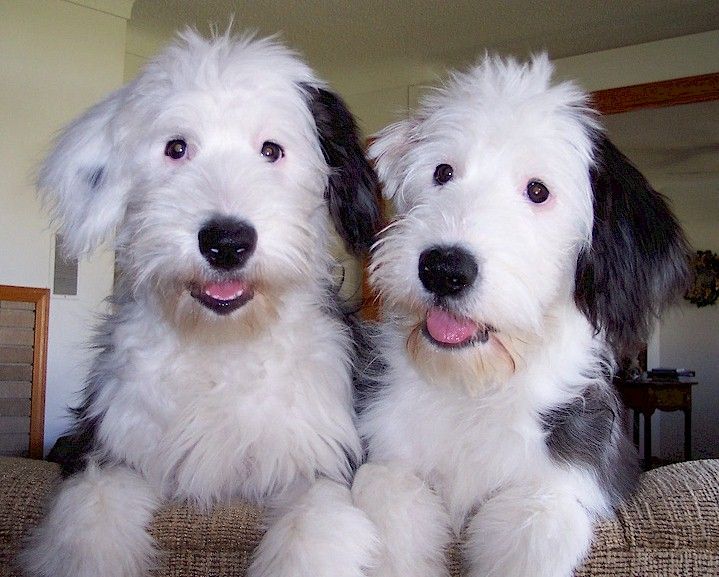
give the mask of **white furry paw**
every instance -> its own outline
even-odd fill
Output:
[[[146,529],[157,506],[157,500],[144,479],[126,467],[104,469],[91,465],[83,472],[65,482],[46,516],[32,535],[25,550],[20,553],[19,561],[26,574],[35,577],[141,577],[147,574],[152,564],[155,552],[153,542]]]
[[[448,515],[439,497],[418,477],[409,469],[399,464],[384,464],[367,463],[361,467],[356,474],[352,489],[353,502],[374,522],[380,535],[381,547],[373,568],[367,573],[373,577],[446,577],[448,573],[445,555],[445,550],[450,538]]]
[[[363,512],[352,505],[350,493],[347,488],[333,481],[324,479],[317,482],[303,495],[282,512],[271,525],[256,552],[254,560],[248,572],[248,577],[364,577],[366,567],[370,564],[377,546],[376,529]]]
[[[468,577],[482,577],[488,575],[500,577],[571,577],[589,548],[592,537],[592,524],[590,516],[573,494],[538,488],[534,492],[525,487],[505,489],[485,503],[468,525],[465,552],[469,566]]]

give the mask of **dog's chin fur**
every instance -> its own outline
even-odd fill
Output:
[[[189,339],[200,339],[212,341],[232,339],[251,340],[278,322],[280,311],[286,301],[292,303],[293,293],[289,286],[277,287],[259,280],[250,284],[252,295],[248,300],[232,311],[219,313],[204,304],[194,296],[197,284],[180,281],[163,283],[162,288],[156,287],[155,293],[147,295],[148,307],[154,308],[171,329]],[[324,298],[322,287],[312,286],[298,292],[316,294],[316,301],[320,302]]]
[[[364,154],[352,115],[296,54],[272,39],[234,38],[228,33],[207,40],[188,30],[134,80],[66,127],[40,171],[39,192],[64,238],[69,256],[78,257],[114,235],[119,273],[107,316],[101,323],[94,343],[97,351],[69,439],[74,451],[64,453],[64,471],[75,475],[63,485],[21,557],[26,574],[39,577],[145,577],[162,559],[148,530],[153,514],[167,500],[180,499],[205,509],[238,497],[262,505],[269,512],[267,532],[248,572],[253,577],[291,577],[300,573],[320,577],[359,577],[375,543],[374,529],[365,514],[352,505],[347,484],[363,450],[354,423],[352,380],[353,349],[348,328],[329,284],[333,227],[350,252],[361,254],[370,244],[379,218],[375,175]],[[263,153],[269,141],[284,152],[270,159]],[[170,148],[179,138],[187,146]]]
[[[464,565],[468,575],[506,577],[569,577],[589,549],[594,523],[634,490],[639,472],[636,451],[628,436],[626,414],[612,385],[613,369],[625,345],[647,339],[647,328],[657,313],[681,293],[687,277],[688,248],[681,229],[663,199],[603,134],[583,92],[573,83],[551,84],[552,67],[545,55],[524,64],[489,56],[466,73],[454,73],[443,88],[429,93],[415,114],[383,130],[370,147],[387,198],[393,200],[397,215],[374,246],[369,276],[382,301],[381,319],[368,361],[359,428],[368,445],[369,462],[356,473],[352,496],[378,526],[383,545],[370,576],[445,575],[444,554],[451,535],[464,537]],[[447,347],[423,332],[428,307],[441,307],[432,327]],[[491,327],[486,342],[472,342],[469,333],[473,327]],[[539,180],[550,193],[544,198],[533,196]],[[452,166],[451,179],[438,170],[443,163]]]
[[[270,293],[261,292],[259,288],[254,288],[254,294],[251,299],[237,309],[227,314],[220,315],[202,304],[186,290],[182,291],[176,298],[165,303],[167,317],[172,319],[179,332],[191,339],[202,338],[213,340],[229,338],[254,339],[269,326],[276,324],[278,319],[281,299]]]
[[[427,381],[438,387],[459,388],[471,396],[477,396],[480,392],[492,387],[501,387],[515,372],[522,358],[521,342],[495,332],[490,332],[486,342],[471,342],[459,347],[447,347],[432,341],[426,332],[424,319],[419,320],[412,318],[411,322],[395,318],[396,324],[393,330],[398,330],[405,338],[406,352],[411,362]]]

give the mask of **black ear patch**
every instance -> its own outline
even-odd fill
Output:
[[[671,302],[683,293],[689,282],[689,248],[682,230],[662,195],[655,191],[634,165],[603,135],[599,135],[596,145],[596,165],[590,174],[594,197],[594,217],[591,248],[579,256],[576,273],[575,302],[597,330],[603,330],[617,355],[633,344],[647,340],[653,319]]]
[[[324,157],[331,170],[327,189],[325,194],[328,204],[331,217],[338,232],[343,239],[349,251],[355,254],[362,254],[370,248],[380,223],[380,214],[378,198],[378,179],[364,153],[355,121],[345,104],[338,96],[326,90],[310,86],[303,86],[309,96],[309,105],[315,120]]]

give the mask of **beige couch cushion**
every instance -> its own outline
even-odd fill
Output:
[[[20,575],[13,570],[15,556],[23,537],[29,529],[37,524],[41,516],[46,500],[58,484],[60,477],[60,471],[57,465],[42,461],[20,458],[0,457],[0,577]]]
[[[590,557],[576,573],[577,577],[598,576],[719,576],[719,459],[687,462],[655,469],[642,475],[640,488],[635,496],[618,509],[617,518],[599,525]]]
[[[600,576],[689,576],[719,575],[719,460],[683,463],[657,469],[643,475],[640,489],[636,496],[620,508],[616,518],[599,525],[590,557],[577,572],[577,577]],[[246,570],[251,553],[262,536],[261,513],[257,508],[239,502],[215,508],[211,515],[204,515],[186,506],[172,504],[158,513],[151,529],[163,553],[156,575],[178,577],[241,577]],[[59,481],[59,469],[51,463],[22,459],[0,458],[0,577],[20,577],[11,564],[23,537],[38,521],[43,505]],[[460,563],[455,549],[451,564],[453,577],[460,575]]]
[[[156,577],[237,577],[245,574],[252,552],[259,542],[263,534],[260,509],[242,502],[235,502],[229,505],[215,507],[211,513],[206,515],[183,505],[172,505],[165,508],[156,515],[151,531],[163,553],[160,565],[155,573]]]

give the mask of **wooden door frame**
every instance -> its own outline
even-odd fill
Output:
[[[31,303],[35,304],[35,317],[33,351],[33,367],[31,391],[30,429],[29,448],[28,453],[31,458],[42,459],[44,452],[45,391],[47,363],[47,344],[49,317],[50,289],[44,288],[0,285],[0,300]]]

